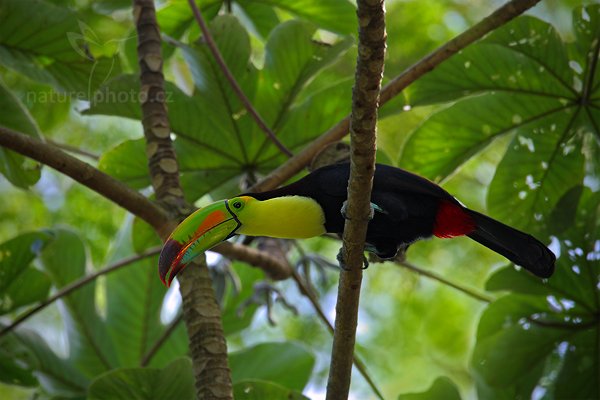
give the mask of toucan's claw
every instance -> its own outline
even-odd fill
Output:
[[[388,214],[386,211],[376,204],[372,202],[371,201],[370,206],[369,220],[371,220],[374,218],[375,212],[378,212],[384,214]],[[340,211],[344,219],[350,219],[347,215],[347,205],[348,201],[347,200],[343,202],[342,207]]]
[[[345,271],[350,271],[351,269],[347,267],[343,257],[343,253],[341,247],[336,257],[336,260],[337,258],[339,264],[339,268]],[[364,270],[368,268],[369,266],[369,262],[367,258],[363,252],[363,265],[362,269]]]

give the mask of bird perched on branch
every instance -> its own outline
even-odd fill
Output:
[[[344,216],[350,167],[348,163],[331,165],[318,169],[292,184],[267,192],[244,194],[234,198],[218,201],[194,212],[175,229],[165,243],[159,258],[159,272],[162,282],[169,285],[176,275],[195,257],[219,243],[237,234],[283,238],[307,238],[321,235],[327,232],[341,234],[344,228]],[[548,278],[554,271],[555,255],[542,243],[532,236],[465,207],[441,187],[424,178],[398,168],[376,164],[371,197],[372,215],[367,231],[365,249],[384,259],[393,258],[399,250],[419,239],[431,237],[450,238],[465,235],[503,256],[541,278]]]

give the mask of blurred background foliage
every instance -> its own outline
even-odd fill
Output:
[[[600,74],[596,72],[600,45],[600,6],[572,0],[548,0],[451,58],[381,110],[377,161],[410,169],[437,181],[467,205],[535,234],[559,255],[556,275],[544,283],[507,264],[505,260],[467,239],[425,241],[410,247],[407,256],[413,270],[394,263],[374,264],[365,275],[356,349],[386,398],[415,399],[559,399],[600,397],[600,196]],[[136,44],[129,0],[0,0],[0,124],[47,140],[151,196],[139,115]],[[177,317],[179,306],[177,286],[165,293],[155,273],[156,257],[146,257],[61,299],[0,340],[0,398],[192,398],[194,392],[185,329],[179,323],[168,340],[152,350]],[[226,61],[249,98],[287,147],[297,151],[349,113],[356,47],[354,6],[345,0],[201,1],[200,5]],[[0,148],[0,308],[3,326],[75,279],[161,244],[149,227],[106,200],[57,173]],[[214,198],[234,195],[286,160],[248,117],[208,53],[185,0],[157,0],[159,23],[163,33],[168,106],[186,197],[200,205]],[[310,305],[290,281],[275,284],[299,313],[276,304],[272,310],[276,325],[269,325],[264,306],[244,305],[264,278],[261,271],[211,256],[210,261],[221,302],[236,395],[243,398],[323,398],[331,339]],[[387,1],[388,49],[385,76],[387,82],[417,60],[493,11],[502,1]],[[293,263],[309,263],[313,284],[329,317],[333,320],[337,272],[330,268],[319,269],[320,256],[333,262],[339,243],[326,237],[298,242],[287,255]],[[361,376],[353,376],[352,399],[374,398]]]

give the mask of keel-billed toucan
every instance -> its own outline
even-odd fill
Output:
[[[296,182],[272,191],[244,194],[231,199],[218,201],[198,210],[182,222],[165,242],[159,260],[159,274],[164,283],[170,284],[173,279],[193,258],[222,241],[236,234],[282,238],[307,238],[317,236],[327,232],[341,234],[344,227],[343,209],[347,198],[347,185],[349,177],[349,164],[335,164],[318,169]],[[401,169],[378,164],[375,171],[371,199],[374,214],[368,225],[365,249],[385,259],[394,257],[399,249],[419,239],[434,236],[448,238],[465,235],[498,253],[540,277],[549,277],[554,270],[555,256],[544,244],[531,236],[463,206],[451,195],[433,182]]]

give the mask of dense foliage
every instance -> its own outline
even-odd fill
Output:
[[[377,161],[410,169],[440,183],[470,207],[536,235],[558,254],[557,271],[551,279],[542,282],[467,239],[433,240],[413,245],[407,254],[412,270],[393,263],[374,265],[366,271],[356,349],[385,398],[596,399],[600,397],[600,77],[597,71],[600,51],[600,6],[570,1],[547,2],[484,37],[420,79],[381,110]],[[130,1],[2,0],[0,4],[0,125],[55,143],[149,197],[151,184],[141,130],[136,45]],[[183,323],[162,341],[179,311],[176,286],[167,293],[157,277],[155,253],[77,289],[0,339],[0,398],[91,398],[194,398],[193,379]],[[200,4],[225,60],[249,99],[286,146],[296,152],[349,113],[354,70],[356,18],[353,4],[345,0],[243,0],[231,1],[201,0]],[[76,183],[13,152],[0,147],[0,314],[3,327],[59,289],[101,268],[161,244],[149,226]],[[158,21],[164,36],[167,105],[186,199],[201,206],[211,199],[233,195],[286,160],[250,118],[202,41],[186,0],[159,1]],[[321,397],[328,364],[330,336],[292,282],[277,283],[299,314],[275,305],[276,326],[269,326],[264,308],[247,302],[263,273],[238,262],[219,259],[211,265],[221,304],[236,398],[247,399]],[[488,2],[444,1],[435,9],[426,1],[390,1],[388,5],[388,49],[386,80],[492,11]],[[293,263],[310,264],[314,283],[326,312],[332,313],[337,271],[327,268],[317,277],[323,258],[334,261],[339,243],[325,237],[295,243],[287,255]],[[374,396],[361,376],[355,375],[352,394],[358,399]]]

